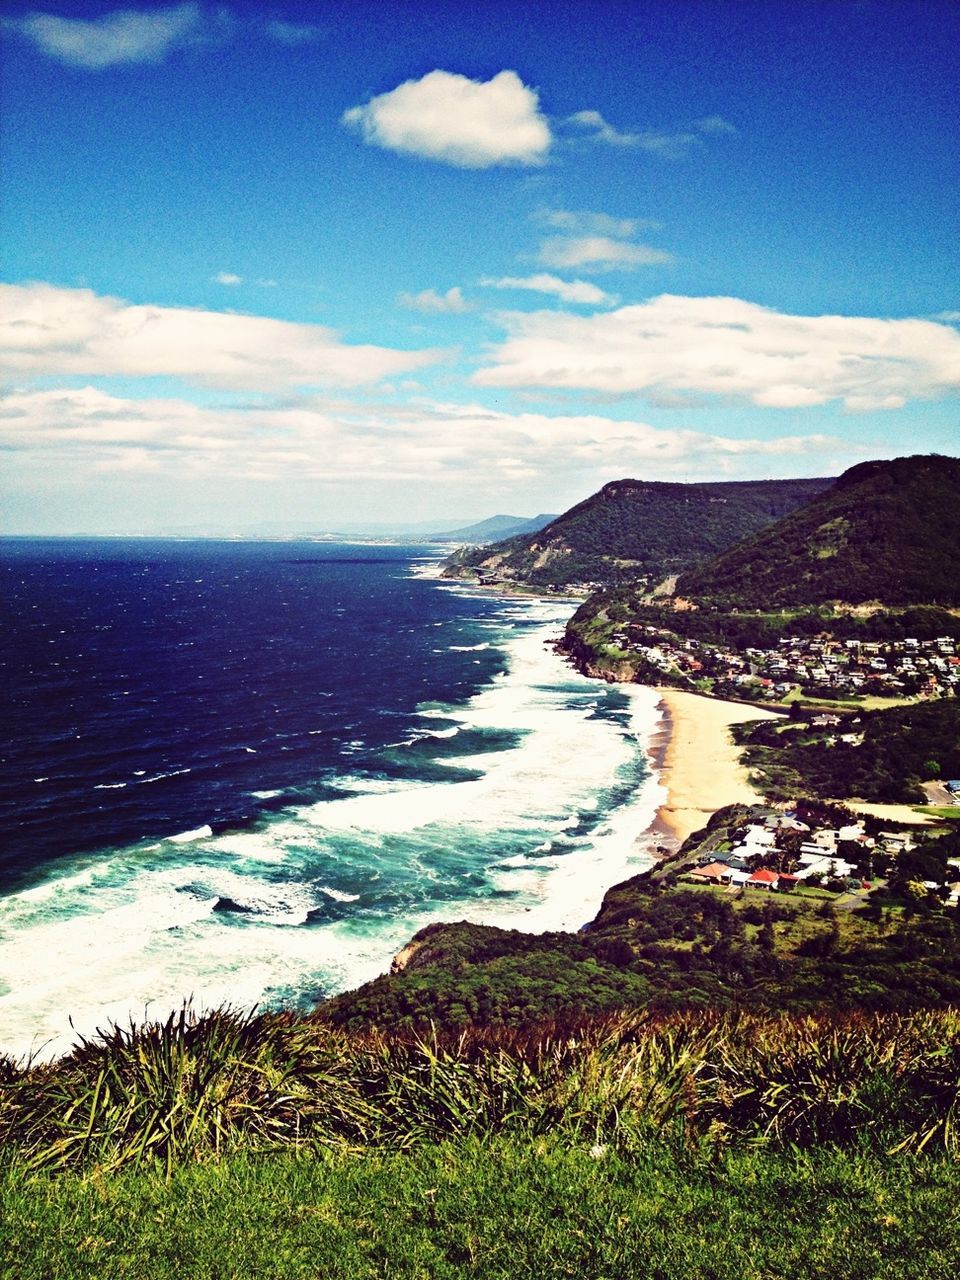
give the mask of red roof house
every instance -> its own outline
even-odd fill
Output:
[[[765,868],[762,868],[749,877],[746,883],[748,887],[756,887],[771,890],[777,886],[779,879],[779,873],[773,871]]]

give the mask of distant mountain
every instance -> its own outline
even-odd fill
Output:
[[[805,506],[705,564],[684,573],[677,582],[677,595],[726,607],[817,605],[836,600],[855,605],[873,601],[891,605],[932,604],[960,606],[960,459],[934,455],[921,455],[867,463],[851,468]]]
[[[629,580],[645,579],[652,585],[695,565],[753,534],[822,492],[833,480],[819,479],[695,483],[689,484],[624,479],[612,482],[532,535],[522,534],[488,546],[460,551],[447,562],[446,576],[521,583],[538,588],[609,585]]]
[[[472,541],[472,543],[491,542],[516,536],[536,533],[557,518],[555,514],[541,514],[531,519],[500,514],[468,526],[436,534],[440,540]]]
[[[536,532],[556,517],[552,514],[542,514],[532,518],[500,514],[450,530],[449,519],[438,518],[419,522],[353,521],[339,522],[326,526],[288,521],[272,521],[240,526],[204,525],[174,527],[158,531],[160,536],[189,537],[232,537],[276,539],[298,538],[332,540],[360,537],[414,542],[423,541],[488,542],[518,534]]]

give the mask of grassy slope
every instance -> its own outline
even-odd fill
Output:
[[[628,1156],[592,1158],[587,1147],[565,1149],[554,1142],[497,1141],[447,1143],[405,1154],[236,1157],[217,1165],[183,1168],[168,1183],[153,1174],[129,1172],[109,1180],[10,1176],[1,1184],[6,1224],[0,1229],[2,1276],[24,1280],[97,1278],[163,1280],[178,1274],[201,1280],[223,1277],[432,1280],[650,1276],[662,1280],[750,1280],[842,1274],[846,1280],[936,1280],[954,1275],[960,1223],[960,1168],[955,1161],[819,1151],[809,1155],[738,1152],[707,1159],[654,1143]]]

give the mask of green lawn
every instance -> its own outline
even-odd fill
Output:
[[[822,1149],[806,1155],[741,1151],[711,1158],[676,1153],[667,1143],[653,1143],[630,1157],[549,1143],[502,1140],[438,1145],[406,1153],[242,1157],[178,1170],[168,1183],[155,1173],[128,1171],[111,1177],[8,1174],[1,1184],[4,1199],[0,1275],[18,1280],[214,1278],[388,1280],[607,1278],[611,1280],[766,1280],[842,1276],[846,1280],[936,1280],[955,1275],[960,1235],[960,1165],[946,1158],[895,1158]]]

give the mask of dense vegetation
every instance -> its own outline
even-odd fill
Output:
[[[831,481],[824,479],[687,484],[625,480],[611,483],[556,519],[534,536],[520,536],[482,548],[472,548],[453,556],[447,572],[452,576],[479,569],[534,587],[555,587],[584,582],[617,583],[642,577],[655,583],[719,552],[774,521],[822,491]]]
[[[733,730],[746,749],[744,761],[762,777],[758,784],[771,799],[784,799],[799,794],[815,794],[842,799],[854,797],[868,801],[924,803],[925,797],[920,785],[923,780],[960,777],[960,700],[948,699],[871,712],[859,711],[841,715],[839,724],[818,727],[803,718],[788,726],[778,721],[761,721]]]
[[[455,1139],[509,1136],[534,1142],[545,1137],[584,1149],[596,1144],[626,1154],[668,1134],[688,1150],[764,1144],[772,1148],[870,1144],[876,1150],[938,1150],[959,1155],[960,1016],[954,1011],[877,1015],[762,1016],[713,1012],[571,1020],[510,1031],[432,1032],[422,1037],[336,1031],[319,1018],[235,1014],[223,1009],[195,1018],[187,1008],[165,1022],[110,1031],[81,1043],[69,1057],[47,1066],[7,1067],[0,1122],[5,1164],[14,1169],[115,1171],[127,1167],[153,1167],[170,1176],[182,1165],[244,1151],[399,1150]]]
[[[677,584],[678,595],[740,609],[816,604],[838,599],[853,604],[877,600],[890,604],[960,604],[960,578],[956,572],[960,546],[960,459],[931,455],[865,463],[847,470],[829,489],[792,514],[702,566],[683,574]]]

